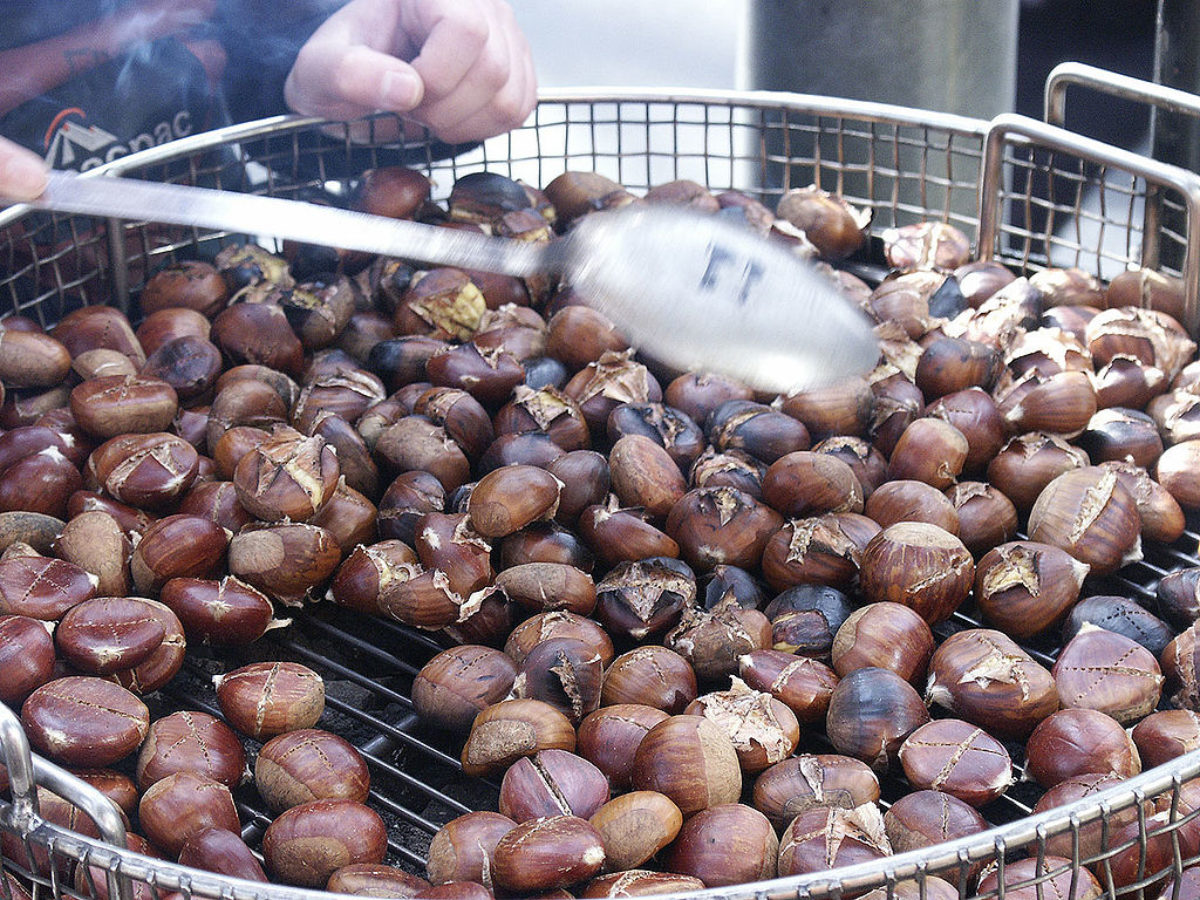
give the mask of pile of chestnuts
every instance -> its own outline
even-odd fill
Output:
[[[1069,803],[1200,746],[1200,567],[1173,570],[1158,583],[1155,609],[1114,593],[1106,577],[1184,534],[1186,514],[1200,508],[1200,363],[1182,318],[1180,284],[1138,269],[1103,284],[1080,269],[1048,269],[1023,278],[994,262],[972,262],[967,238],[942,222],[905,225],[878,236],[889,274],[872,286],[843,264],[870,254],[869,216],[816,187],[788,191],[773,211],[749,196],[676,180],[637,195],[597,173],[565,172],[540,189],[491,173],[464,175],[438,204],[424,174],[386,167],[363,174],[346,202],[364,211],[530,241],[553,241],[583,216],[634,203],[672,203],[731,219],[814,260],[878,325],[880,361],[869,375],[805,393],[766,397],[720,374],[670,371],[642,353],[566,284],[419,265],[320,246],[228,244],[211,258],[174,261],[146,280],[135,320],[103,305],[77,308],[46,329],[19,315],[0,321],[0,699],[18,712],[33,747],[103,790],[129,820],[131,848],[225,875],[376,896],[443,898],[622,896],[714,888],[833,869],[986,831],[991,806],[1021,778],[1039,785],[1038,811]],[[429,633],[443,649],[418,664],[410,698],[423,727],[457,742],[464,774],[498,783],[498,806],[451,819],[431,839],[424,872],[389,863],[385,822],[369,803],[369,769],[353,744],[320,726],[326,697],[320,674],[295,661],[267,659],[220,673],[215,684],[221,716],[183,709],[152,720],[145,700],[177,676],[189,644],[247,648],[318,601]],[[1074,885],[1077,898],[1139,882],[1171,897],[1171,862],[1200,855],[1200,820],[1161,829],[1200,806],[1200,785],[1047,843],[1046,854],[963,870],[963,890],[1035,897],[1039,884]],[[275,816],[256,849],[243,842],[231,791],[249,779]],[[933,877],[867,897],[958,897],[960,886]],[[43,816],[93,834],[71,803],[41,791]],[[58,875],[99,900],[105,879],[82,866]],[[4,855],[32,871],[51,866],[6,836]],[[905,787],[885,798],[880,779]]]

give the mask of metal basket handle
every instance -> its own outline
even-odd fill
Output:
[[[47,826],[39,813],[36,786],[42,785],[81,809],[96,825],[103,840],[120,849],[127,848],[125,824],[115,804],[98,790],[55,764],[33,754],[19,718],[7,705],[0,703],[0,745],[10,781],[11,803],[7,810],[0,810],[0,818],[22,837],[27,837],[38,828]],[[122,900],[131,900],[132,892],[129,881],[110,870],[106,873],[109,894]]]
[[[1182,90],[1161,85],[1077,62],[1068,62],[1057,65],[1048,75],[1044,90],[1044,119],[1048,124],[1063,126],[1065,119],[1067,89],[1072,85],[1086,87],[1118,98],[1147,104],[1166,111],[1200,117],[1200,97]]]
[[[980,191],[978,255],[982,260],[995,258],[1003,180],[1004,150],[1010,144],[1025,144],[1074,155],[1143,179],[1150,190],[1170,189],[1178,192],[1185,202],[1187,237],[1186,253],[1182,268],[1184,288],[1184,325],[1193,336],[1200,330],[1200,175],[1021,115],[1005,114],[994,118],[989,127],[985,145],[984,162]],[[1154,218],[1146,224],[1142,245],[1142,266],[1148,268],[1157,267],[1157,247],[1158,219]],[[1152,204],[1147,202],[1147,216],[1151,216]]]

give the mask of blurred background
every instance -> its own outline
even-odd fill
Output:
[[[1045,75],[1060,61],[1076,60],[1148,80],[1154,72],[1157,2],[1153,0],[829,0],[675,0],[572,0],[515,0],[514,9],[534,48],[542,85],[634,85],[786,90],[892,103],[985,118],[1010,110],[1040,118]],[[1137,148],[1147,140],[1149,116],[1142,109],[1083,93],[1068,109],[1068,127],[1128,148]],[[1164,0],[1165,6],[1195,6]]]

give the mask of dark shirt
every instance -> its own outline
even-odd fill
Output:
[[[40,154],[54,167],[83,171],[127,154],[225,124],[286,112],[281,88],[297,52],[326,14],[311,11],[271,16],[269,12],[294,10],[303,4],[266,3],[262,0],[222,0],[212,21],[197,27],[189,38],[216,40],[224,51],[223,72],[210,72],[180,37],[167,37],[137,45],[125,54],[80,72],[68,81],[0,117],[0,133]],[[0,0],[0,50],[27,45],[64,33],[106,15],[121,16],[129,0],[72,0],[63,4],[41,0]],[[20,72],[0,72],[0,79],[20,79]]]

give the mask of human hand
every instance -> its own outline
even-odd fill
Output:
[[[518,127],[536,104],[536,79],[530,50],[509,6],[502,0],[351,0],[319,27],[300,51],[285,83],[285,99],[293,111],[343,122],[379,111],[390,111],[423,124],[443,140],[454,143],[478,140]]]
[[[46,186],[48,167],[36,154],[4,138],[0,138],[0,198],[13,202],[25,202],[35,198],[42,193]]]

